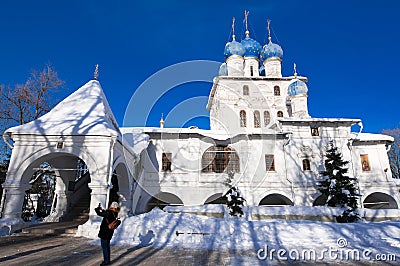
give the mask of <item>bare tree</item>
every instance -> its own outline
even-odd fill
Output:
[[[32,70],[25,84],[18,84],[12,87],[8,86],[0,85],[0,133],[2,134],[6,128],[16,125],[22,125],[38,118],[49,111],[54,105],[56,103],[54,93],[63,86],[64,82],[58,78],[58,74],[48,63],[40,72],[36,70]],[[0,147],[0,199],[1,199],[3,191],[1,184],[5,181],[7,171],[11,152],[8,146],[1,140]],[[44,189],[41,193],[48,197]],[[29,192],[27,196],[29,200]],[[47,209],[47,203],[45,205]]]
[[[0,104],[2,108],[0,110],[0,117],[3,126],[21,125],[36,119],[50,110],[55,103],[52,96],[55,91],[63,86],[64,82],[58,78],[58,74],[50,65],[46,65],[39,73],[37,70],[32,70],[30,76],[24,84],[18,84],[13,87],[10,86],[6,87],[0,87]]]
[[[26,84],[29,89],[32,96],[32,105],[34,112],[32,118],[36,119],[40,116],[48,112],[52,108],[55,103],[51,97],[52,92],[62,87],[65,82],[58,78],[58,73],[52,69],[51,65],[47,65],[40,73],[35,70],[31,72],[31,75]]]
[[[54,95],[57,89],[61,88],[65,82],[59,79],[56,71],[48,63],[40,72],[36,70],[32,70],[25,84],[18,84],[14,86],[5,86],[0,84],[0,131],[1,135],[9,126],[21,125],[36,119],[50,110],[56,102]],[[11,152],[7,145],[0,139],[0,185],[4,180]]]
[[[395,178],[399,179],[400,177],[400,128],[394,128],[396,129],[391,129],[383,130],[382,133],[388,135],[392,136],[394,138],[394,142],[391,146],[391,148],[388,153],[390,164],[391,169],[393,178]]]

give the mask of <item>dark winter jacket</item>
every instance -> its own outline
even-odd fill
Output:
[[[118,212],[113,211],[109,209],[107,210],[102,209],[101,207],[96,207],[95,210],[97,214],[98,215],[102,217],[103,217],[102,223],[101,223],[99,232],[98,237],[105,240],[111,240],[112,236],[113,236],[114,230],[110,230],[108,227],[108,224],[115,220],[118,216]]]

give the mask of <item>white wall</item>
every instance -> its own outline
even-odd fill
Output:
[[[150,133],[151,139],[154,146],[153,152],[157,162],[158,171],[154,167],[150,167],[151,160],[142,160],[144,170],[142,184],[146,191],[152,195],[162,192],[172,193],[181,199],[185,205],[199,205],[204,203],[211,195],[224,192],[226,188],[223,184],[227,177],[226,173],[201,173],[201,159],[204,152],[215,143],[220,144],[225,143],[235,149],[240,158],[240,173],[235,174],[239,187],[243,193],[248,205],[257,205],[267,195],[275,193],[283,195],[290,199],[296,205],[312,205],[314,201],[320,194],[316,188],[315,184],[320,177],[320,172],[324,170],[324,157],[327,145],[331,139],[342,154],[344,159],[352,162],[348,165],[350,174],[355,172],[360,181],[361,188],[365,191],[372,179],[380,182],[374,181],[374,191],[384,191],[398,200],[399,196],[395,192],[395,185],[393,181],[387,178],[383,170],[389,166],[384,144],[375,144],[369,145],[362,143],[349,149],[350,129],[348,122],[340,123],[333,123],[327,122],[318,124],[320,136],[311,136],[310,126],[317,122],[299,123],[288,123],[282,126],[283,132],[291,132],[291,134],[241,134],[231,137],[226,141],[210,138],[199,133],[207,131],[196,131],[191,134],[186,131],[178,139],[177,134],[167,134],[177,131],[164,128],[162,133]],[[360,173],[359,153],[368,153],[372,169],[370,173]],[[172,153],[172,172],[161,172],[162,152]],[[273,154],[275,158],[275,171],[266,171],[265,160],[265,154]],[[311,170],[303,171],[301,161],[306,158],[310,160]],[[212,130],[208,134],[212,135]]]

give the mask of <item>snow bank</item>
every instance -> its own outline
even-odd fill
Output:
[[[227,209],[226,205],[220,204],[203,204],[205,205],[193,206],[166,206],[163,211],[175,213],[173,212],[197,213],[202,213],[206,212],[211,213],[225,213]]]
[[[343,214],[343,209],[339,208],[335,208],[323,206],[312,206],[314,207],[306,206],[284,206],[274,207],[254,206],[250,206],[252,207],[247,207],[248,211],[253,214],[268,215],[292,215],[315,216],[335,216]]]
[[[364,217],[371,218],[396,218],[400,219],[400,209],[365,209],[367,208],[360,210],[360,214]]]
[[[287,220],[280,219],[252,221],[246,218],[235,218],[231,217],[219,218],[212,218],[200,215],[179,213],[169,213],[156,208],[150,212],[132,217],[125,218],[120,227],[116,230],[111,244],[134,246],[176,247],[185,248],[212,249],[260,250],[267,245],[270,249],[313,249],[320,251],[329,247],[337,248],[339,239],[345,240],[349,248],[368,249],[375,253],[382,252],[397,254],[400,246],[400,221],[372,222],[345,224],[313,221]],[[278,207],[259,210],[260,213],[277,213],[282,211],[293,213],[296,208],[292,207]],[[299,208],[312,214],[327,213],[325,207],[318,207],[313,211],[300,207]],[[202,207],[185,207],[189,211],[202,210]],[[220,207],[212,206],[211,210],[220,211]],[[168,206],[167,210],[176,209]],[[252,211],[258,208],[252,207]]]
[[[261,217],[259,216],[270,217],[276,216],[278,217],[286,215],[301,216],[307,217],[328,216],[334,217],[342,214],[344,209],[321,206],[309,207],[311,206],[280,206],[274,207],[268,206],[245,206],[243,208],[245,215],[245,219],[251,220],[255,217]],[[179,212],[197,214],[209,213],[214,214],[222,214],[222,218],[229,213],[226,206],[221,204],[206,204],[208,205],[192,206],[168,206],[164,208],[164,211],[172,213],[177,213]]]

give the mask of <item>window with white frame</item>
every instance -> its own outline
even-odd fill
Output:
[[[268,111],[264,111],[264,126],[268,126],[270,123],[270,113]]]
[[[266,171],[275,171],[274,155],[272,154],[267,154],[266,153],[265,158]]]
[[[172,153],[162,153],[162,171],[171,171],[171,167],[172,163],[171,164],[172,158]]]
[[[232,147],[228,146],[212,146],[206,150],[203,154],[202,159],[202,172],[207,173],[220,173],[233,171],[234,172],[240,172],[240,162],[239,157],[236,151]]]
[[[371,171],[370,165],[368,157],[368,154],[361,154],[360,157],[362,167],[362,171],[364,172],[368,172]]]
[[[247,85],[243,85],[243,95],[248,96],[249,94],[249,86]]]
[[[280,96],[280,87],[276,85],[275,87],[274,85],[274,96]]]
[[[319,128],[317,127],[311,127],[311,135],[314,136],[319,136]]]
[[[303,171],[310,171],[311,169],[310,160],[306,158],[307,159],[303,159],[302,162]]]
[[[240,127],[245,127],[247,126],[246,113],[244,110],[241,110],[240,113]]]
[[[260,113],[257,109],[255,112],[254,110],[254,127],[256,128],[260,128],[261,124],[260,117]]]

